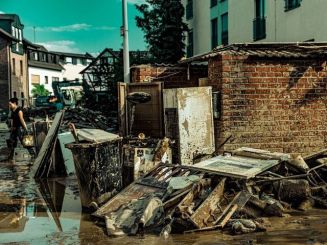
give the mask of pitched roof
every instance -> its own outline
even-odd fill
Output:
[[[0,35],[6,38],[7,39],[15,41],[20,41],[18,39],[13,36],[12,35],[1,28],[0,29]]]
[[[89,59],[95,58],[92,55],[87,52],[84,54],[72,53],[64,52],[52,51],[52,53],[53,53],[64,56],[69,57],[84,58],[91,58]]]
[[[197,55],[180,61],[181,64],[186,63],[199,62],[203,62],[217,56],[226,54],[229,55],[239,55],[252,57],[267,58],[306,58],[327,57],[327,43],[300,42],[292,43],[239,43],[226,46],[219,46],[211,51],[204,54]]]
[[[2,20],[6,20],[15,21],[19,23],[19,26],[20,24],[23,28],[24,26],[21,22],[19,16],[16,14],[0,14],[0,19]]]
[[[59,64],[50,63],[37,61],[32,60],[28,60],[28,65],[32,67],[47,69],[53,70],[60,71],[64,70],[63,66],[62,66]]]
[[[106,52],[108,52],[113,56],[118,59],[119,57],[117,56],[117,52],[113,51],[112,49],[106,48],[90,63],[90,64],[84,69],[79,73],[82,74],[84,73],[98,61]]]

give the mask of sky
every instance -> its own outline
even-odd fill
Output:
[[[92,54],[96,54],[100,52],[105,48],[112,48],[115,50],[122,48],[122,38],[120,35],[120,27],[122,24],[122,0],[0,0],[0,12],[8,14],[17,14],[24,25],[24,37],[33,42],[34,42],[34,26],[36,43],[42,44],[49,50],[54,51],[83,53],[88,52]],[[135,7],[136,3],[144,2],[144,0],[128,0],[129,28],[129,40],[130,50],[146,50],[146,45],[143,37],[143,33],[136,25],[135,20],[135,16],[139,14]]]

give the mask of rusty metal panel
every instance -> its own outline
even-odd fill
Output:
[[[213,158],[200,162],[194,165],[193,168],[198,169],[205,171],[205,170],[209,171],[225,176],[238,177],[247,179],[252,178],[270,168],[278,164],[280,160],[268,160],[256,159],[247,157],[235,156],[218,156]]]
[[[151,95],[151,101],[143,104],[138,104],[135,108],[134,121],[132,131],[133,135],[138,135],[139,133],[143,133],[148,136],[160,138],[164,137],[163,130],[163,119],[162,96],[162,83],[157,82],[155,83],[146,83],[128,84],[128,93],[137,92],[143,92],[147,93]]]
[[[170,89],[164,90],[164,102],[165,114],[168,109],[177,107],[178,127],[178,135],[174,135],[178,138],[180,163],[184,165],[193,164],[193,159],[200,155],[211,154],[215,151],[214,134],[212,107],[212,91],[211,87],[196,87],[192,88],[186,88]],[[167,126],[171,124],[170,122],[166,122]],[[169,136],[169,131],[165,133]],[[166,121],[170,119],[166,117]]]

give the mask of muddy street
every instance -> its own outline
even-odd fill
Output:
[[[293,213],[284,218],[269,218],[270,225],[266,232],[262,232],[236,236],[232,236],[215,231],[180,235],[171,235],[166,238],[147,235],[143,236],[112,238],[108,237],[104,229],[94,223],[89,214],[82,212],[77,182],[74,177],[59,179],[52,179],[36,182],[29,172],[30,166],[30,157],[22,147],[16,150],[16,164],[0,163],[0,170],[0,242],[4,244],[8,243],[31,244],[105,244],[187,244],[260,244],[325,244],[327,240],[327,210],[312,210],[308,213],[298,212]],[[8,135],[7,127],[1,123],[0,135],[1,143],[1,159],[5,159],[6,149],[5,139]]]

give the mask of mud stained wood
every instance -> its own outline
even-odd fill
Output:
[[[163,136],[163,120],[162,97],[162,91],[163,87],[162,83],[157,82],[155,83],[147,83],[129,84],[127,88],[128,93],[137,92],[143,92],[147,93],[151,95],[151,99],[148,103],[140,104],[136,105],[135,109],[134,120],[132,131],[133,135],[138,135],[139,133],[143,133],[147,136],[162,138]]]
[[[119,132],[121,136],[126,136],[127,134],[128,123],[127,122],[127,107],[126,103],[127,89],[127,84],[125,83],[118,83],[118,118]]]
[[[31,168],[31,172],[34,176],[34,178],[42,178],[47,173],[50,166],[47,166],[52,162],[48,160],[51,156],[52,151],[54,146],[55,140],[57,137],[58,130],[64,114],[64,112],[62,111],[57,113],[50,128],[39,152],[32,167]]]
[[[194,88],[165,89],[163,94],[164,96],[165,121],[166,129],[166,135],[172,135],[174,139],[178,141],[179,161],[182,165],[193,165],[193,159],[199,156],[212,154],[215,150],[212,102],[212,91],[211,87],[196,87]],[[177,110],[174,116],[172,109]],[[173,127],[171,126],[177,123],[177,127]],[[178,130],[176,132],[170,132]]]
[[[196,225],[196,227],[201,229],[205,227],[212,226],[215,220],[213,218],[213,214],[219,207],[219,202],[220,202],[224,192],[224,186],[226,179],[224,177],[216,187],[204,201],[197,209],[191,217],[192,222]],[[211,222],[210,218],[212,218]]]
[[[203,161],[194,165],[193,168],[201,170],[205,170],[219,174],[225,176],[244,178],[247,179],[252,178],[270,168],[278,164],[280,162],[277,160],[269,160],[255,159],[246,157],[236,156],[218,156],[213,158]]]
[[[122,205],[128,203],[134,199],[138,199],[145,196],[149,194],[156,193],[159,191],[162,191],[162,189],[143,185],[137,184],[136,183],[130,185],[114,197],[100,208],[94,213],[92,214],[96,217],[100,218],[104,218],[107,214],[116,210]]]

